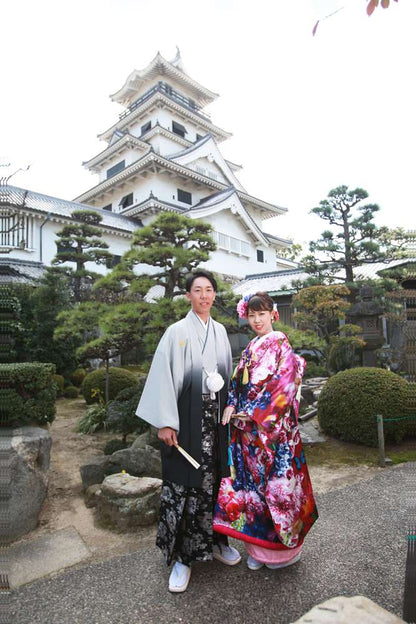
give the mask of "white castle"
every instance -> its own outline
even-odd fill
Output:
[[[232,135],[214,124],[204,108],[219,96],[198,83],[186,73],[179,52],[170,63],[158,53],[146,68],[133,71],[119,91],[110,98],[125,107],[116,122],[98,137],[106,142],[106,148],[83,165],[98,176],[98,183],[71,202],[8,186],[2,188],[0,200],[0,250],[8,257],[0,256],[0,264],[4,265],[13,261],[20,271],[29,263],[40,268],[50,263],[56,252],[56,233],[64,223],[74,220],[73,211],[87,206],[97,210],[103,217],[102,226],[103,236],[117,260],[129,248],[134,230],[148,224],[162,211],[176,212],[211,224],[217,249],[205,264],[206,268],[235,279],[241,279],[247,275],[294,268],[295,263],[279,257],[280,252],[291,245],[291,241],[273,236],[263,231],[263,222],[285,213],[287,209],[267,202],[248,194],[235,175],[242,167],[224,159],[218,145]],[[15,222],[14,230],[10,229],[11,220]]]

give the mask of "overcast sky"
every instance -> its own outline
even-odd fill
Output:
[[[13,163],[11,168],[1,167],[0,176],[30,164],[30,170],[13,176],[11,184],[70,200],[97,183],[97,178],[82,167],[82,163],[106,147],[96,136],[113,124],[122,108],[108,98],[121,87],[133,69],[143,69],[159,51],[170,61],[179,46],[187,73],[221,97],[207,109],[215,123],[234,135],[219,146],[225,157],[245,167],[238,177],[250,194],[290,209],[288,214],[266,224],[267,231],[302,243],[316,237],[326,225],[308,211],[339,184],[367,189],[370,202],[380,204],[379,224],[416,229],[414,185],[416,137],[415,118],[416,0],[398,0],[386,10],[379,8],[368,18],[365,0],[182,0],[6,0],[2,3],[0,155],[2,164]],[[316,21],[341,7],[345,7],[319,24],[315,37],[311,34]]]

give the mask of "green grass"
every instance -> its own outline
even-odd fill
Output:
[[[357,466],[361,464],[372,465],[377,465],[378,461],[378,450],[374,448],[339,441],[335,439],[329,439],[322,443],[310,445],[304,445],[304,450],[308,464],[312,466],[316,466],[323,465],[336,468],[338,466],[347,464],[348,465]]]
[[[308,464],[312,466],[316,466],[323,465],[336,468],[337,466],[346,465],[357,466],[362,465],[377,466],[379,459],[379,452],[377,448],[339,441],[333,438],[329,438],[328,440],[320,444],[304,445],[304,450]],[[403,441],[401,444],[387,445],[385,451],[386,457],[390,458],[394,464],[412,461],[416,461],[416,438],[411,438]]]
[[[416,449],[410,449],[406,451],[406,450],[394,452],[387,452],[387,456],[392,460],[393,464],[396,464],[408,462],[416,462]]]

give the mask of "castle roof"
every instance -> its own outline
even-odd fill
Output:
[[[172,61],[168,61],[158,52],[152,61],[142,70],[134,70],[127,78],[123,86],[115,93],[110,96],[112,100],[118,102],[127,107],[131,105],[148,87],[150,81],[154,81],[158,77],[167,77],[173,82],[183,87],[192,92],[194,98],[201,107],[215,100],[219,95],[211,91],[193,79],[185,72],[179,50],[176,56]]]
[[[18,208],[22,211],[33,212],[43,215],[53,220],[62,220],[73,219],[72,214],[75,210],[93,210],[100,214],[102,218],[100,225],[104,230],[110,231],[121,234],[129,235],[138,228],[138,223],[127,217],[74,201],[70,201],[42,194],[17,187],[7,185],[0,188],[0,206],[12,206]]]
[[[164,157],[151,150],[142,157],[112,177],[101,182],[77,197],[74,201],[82,202],[89,201],[103,193],[118,183],[126,180],[138,172],[146,168],[174,171],[185,178],[192,179],[203,184],[216,191],[226,190],[230,185],[213,179],[186,166]],[[250,204],[261,211],[263,220],[286,212],[287,208],[282,207],[266,202],[237,189],[236,191],[241,200]]]

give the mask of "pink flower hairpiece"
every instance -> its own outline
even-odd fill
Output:
[[[239,318],[247,318],[248,316],[248,303],[250,299],[250,298],[254,295],[250,294],[245,296],[238,302],[237,307],[237,311]]]
[[[239,317],[245,319],[243,318],[248,318],[248,305],[249,301],[254,294],[250,294],[245,296],[238,302],[237,307],[237,312]],[[272,312],[272,318],[273,322],[277,322],[279,319],[279,313],[277,309],[277,304],[274,304]]]

